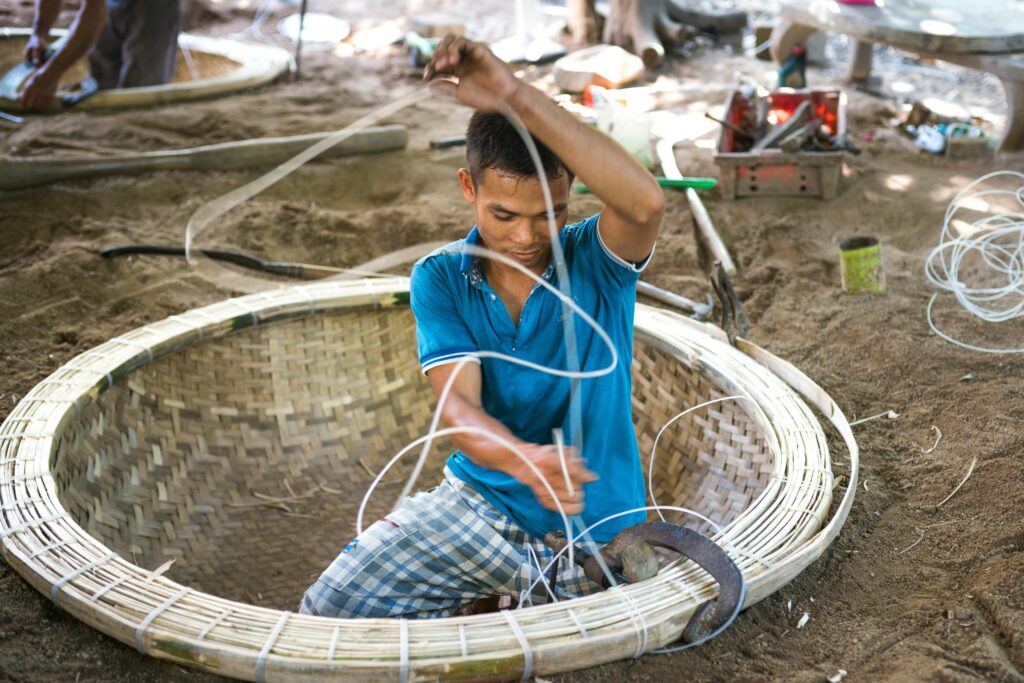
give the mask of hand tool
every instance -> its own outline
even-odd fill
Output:
[[[719,596],[700,605],[683,630],[683,640],[692,643],[709,635],[729,621],[742,605],[745,594],[745,581],[738,567],[725,551],[710,539],[696,531],[682,526],[665,522],[652,522],[631,526],[620,532],[600,552],[616,583],[625,584],[637,583],[653,577],[659,572],[659,564],[653,547],[665,548],[693,561],[719,582]],[[608,576],[603,572],[596,558],[582,548],[573,547],[575,562],[581,567],[588,578],[607,589],[612,586]],[[564,549],[567,543],[564,534],[558,531],[547,534],[544,543],[556,553]]]
[[[721,261],[725,266],[728,273],[736,274],[736,267],[724,243],[714,228],[709,215],[696,191],[692,188],[687,188],[685,192],[693,216],[695,232],[699,243],[717,260]],[[656,152],[666,178],[675,179],[683,177],[678,168],[673,149],[674,145],[680,138],[661,138],[656,144]]]
[[[756,139],[753,133],[746,131],[735,125],[714,116],[709,113],[705,112],[704,116],[710,120],[717,123],[738,135],[747,139],[752,142]]]
[[[735,345],[737,336],[746,336],[749,332],[749,321],[735,292],[727,273],[721,262],[715,262],[715,272],[710,278],[712,287],[719,299],[721,306],[721,327],[728,337],[731,344]]]
[[[714,311],[714,304],[709,294],[707,303],[703,304],[689,298],[663,289],[643,281],[637,281],[637,292],[652,298],[689,314],[691,318],[701,321],[706,321]]]

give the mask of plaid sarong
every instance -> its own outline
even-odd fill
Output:
[[[418,493],[404,500],[399,509],[365,529],[362,535],[349,543],[304,595],[299,613],[340,618],[375,617],[432,618],[458,615],[476,599],[487,596],[507,596],[536,605],[551,601],[545,576],[529,595],[524,594],[540,575],[540,568],[546,568],[554,554],[541,540],[526,533],[446,468],[444,482],[430,491]],[[576,597],[600,590],[577,566],[571,566],[563,556],[554,592],[559,600]]]

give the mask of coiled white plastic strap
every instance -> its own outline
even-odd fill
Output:
[[[145,354],[148,362],[152,362],[154,358],[152,348],[141,343],[119,337],[110,340],[110,343],[115,343]],[[85,370],[89,368],[81,368]]]
[[[688,594],[695,604],[700,604],[701,600],[690,584],[686,581],[682,579],[677,579],[672,583]]]
[[[622,598],[629,608],[630,619],[633,625],[637,638],[637,649],[632,657],[636,659],[642,656],[646,650],[648,635],[646,622],[640,609],[633,598],[624,591],[621,586],[615,586],[607,590],[613,591]]]
[[[380,308],[380,301],[378,295],[371,282],[368,278],[364,278],[362,281],[364,285],[369,291],[373,301],[375,308]]]
[[[36,502],[42,502],[43,498],[34,496],[30,496],[22,499],[17,499],[0,506],[0,511],[11,511],[24,504]],[[0,466],[17,462],[17,458],[12,460],[0,461]]]
[[[51,589],[50,600],[56,604],[58,593],[64,585],[92,569],[101,565],[116,556],[116,553],[111,552],[92,562],[88,563],[64,576],[54,583]]]
[[[225,610],[215,619],[208,624],[197,636],[197,640],[203,640],[208,634],[225,620],[230,614],[230,610]]]
[[[333,630],[329,646],[327,658],[328,662],[333,661],[340,632],[340,626],[336,625]]]
[[[465,624],[459,623],[459,633],[461,652],[462,657],[467,657],[469,653],[468,652],[468,643],[465,628]]]
[[[771,569],[774,565],[772,562],[761,556],[732,545],[729,545],[729,549],[736,554],[754,560],[769,569]]]
[[[65,513],[61,513],[52,516],[31,520],[23,524],[9,528],[5,530],[0,530],[0,540],[6,539],[24,531],[47,523],[63,519]],[[34,475],[17,475],[12,478],[0,480],[0,484],[7,483],[21,479],[39,478],[40,474]]]
[[[303,286],[295,287],[295,291],[301,295],[308,305],[307,314],[311,315],[315,312],[316,301],[315,297],[309,292],[307,287]]]
[[[242,310],[244,312],[250,315],[251,319],[251,324],[254,326],[258,324],[259,319],[255,309],[244,304],[237,298],[231,298],[225,301],[231,304]]]
[[[142,640],[145,632],[157,617],[192,590],[190,587],[184,587],[150,612],[138,626],[135,633],[135,647],[141,654],[146,654]]]
[[[567,609],[567,613],[573,621],[577,627],[580,633],[585,640],[589,639],[589,635],[586,629],[577,615],[571,607]]]
[[[526,681],[532,677],[533,667],[533,654],[526,637],[520,626],[513,615],[512,610],[508,610],[500,612],[505,617],[519,642],[524,652],[524,665],[521,680]]]
[[[399,679],[400,683],[407,683],[409,674],[409,655],[408,632],[408,623],[406,619],[401,619],[399,624],[400,628],[400,666]]]
[[[204,326],[200,323],[195,322],[179,315],[172,315],[168,318],[185,326],[190,330],[198,334],[199,340],[201,340],[205,337]]]
[[[274,644],[279,636],[291,614],[290,612],[284,612],[278,620],[263,646],[257,657],[255,673],[257,682],[262,683],[265,679],[265,668],[267,658]]]
[[[77,542],[78,541],[67,540],[56,542],[47,545],[33,552],[29,557],[29,559],[33,560],[39,556],[61,547]]]
[[[53,433],[39,432],[20,432],[22,433],[6,434],[0,434],[0,441],[22,439],[40,439],[51,438],[55,435]],[[18,421],[18,418],[8,418],[8,422],[13,422]]]
[[[44,478],[48,473],[42,472],[36,472],[32,473],[21,473],[13,475],[9,477],[0,477],[0,485],[10,484]],[[34,525],[38,522],[52,521],[60,518],[64,515],[57,515],[41,520],[37,520],[31,524],[27,524],[7,534],[0,534],[0,539]]]
[[[89,598],[91,602],[96,602],[105,594],[117,586],[128,580],[130,576],[126,575],[120,577],[109,583],[100,589]]]

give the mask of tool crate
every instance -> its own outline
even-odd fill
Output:
[[[836,195],[843,162],[844,150],[786,152],[776,148],[736,152],[737,132],[721,126],[713,159],[719,169],[719,188],[725,199],[754,196],[804,196],[831,199]],[[845,135],[845,93],[837,89],[796,89],[782,88],[766,94],[768,121],[776,125],[783,124],[802,102],[810,99],[814,115],[832,137]],[[737,90],[729,94],[723,120],[739,128],[754,103]]]

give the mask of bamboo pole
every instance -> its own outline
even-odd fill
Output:
[[[183,149],[151,152],[111,157],[8,158],[0,161],[0,190],[22,189],[66,180],[130,174],[161,170],[193,170],[206,171],[239,169],[279,164],[332,134],[328,132],[282,137],[236,141]],[[338,157],[382,152],[402,149],[408,144],[408,132],[404,124],[365,128],[323,153],[320,158]]]

